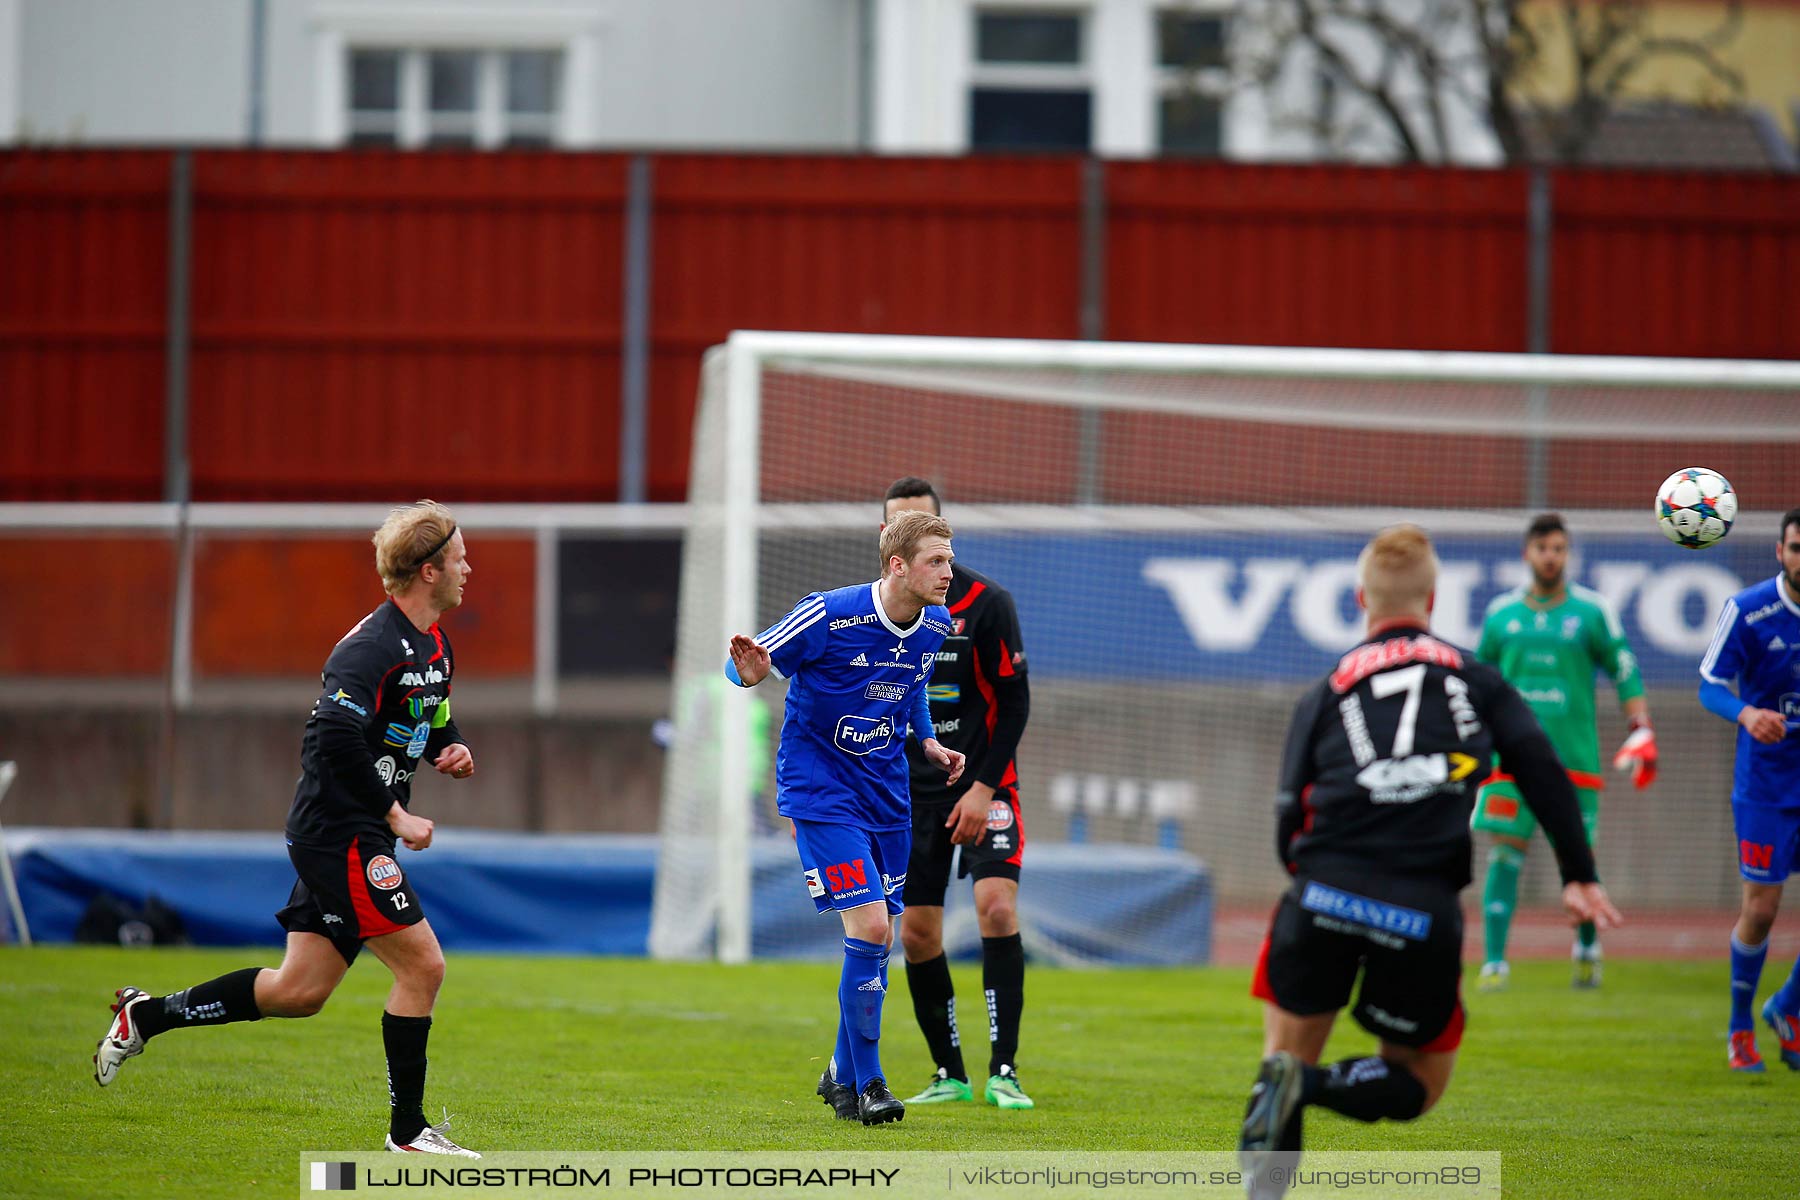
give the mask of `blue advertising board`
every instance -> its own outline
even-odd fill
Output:
[[[1015,595],[1032,670],[1039,677],[1126,681],[1254,682],[1313,678],[1362,637],[1362,618],[1354,602],[1355,562],[1366,535],[1262,532],[1243,534],[976,530],[956,538],[957,557],[1005,584]],[[1604,596],[1619,614],[1649,685],[1698,686],[1697,667],[1724,599],[1776,571],[1773,539],[1737,537],[1701,551],[1684,550],[1654,535],[1582,535],[1577,532],[1570,578]],[[1452,535],[1434,537],[1442,565],[1432,628],[1444,639],[1473,648],[1488,601],[1527,578],[1518,535]]]

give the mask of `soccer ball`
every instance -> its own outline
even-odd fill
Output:
[[[1657,492],[1656,508],[1657,520],[1662,531],[1672,542],[1689,549],[1704,548],[1724,538],[1730,530],[1738,510],[1738,499],[1729,482],[1718,472],[1702,467],[1688,467],[1673,473],[1662,484]]]

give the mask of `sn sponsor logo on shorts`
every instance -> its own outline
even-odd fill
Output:
[[[402,872],[395,860],[387,855],[378,855],[368,863],[366,873],[370,884],[385,891],[393,890],[401,885],[403,881]]]
[[[826,885],[833,896],[841,897],[858,895],[868,891],[867,874],[864,860],[860,858],[850,862],[835,864],[825,867],[823,872]]]
[[[894,725],[891,719],[886,717],[874,718],[855,716],[844,716],[838,720],[833,743],[840,749],[852,755],[863,756],[886,747],[892,742]]]
[[[1740,839],[1740,864],[1746,871],[1759,874],[1770,874],[1772,869],[1774,846],[1770,844],[1759,844]]]

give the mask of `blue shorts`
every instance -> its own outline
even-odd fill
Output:
[[[885,900],[889,914],[900,914],[905,908],[900,894],[905,884],[911,837],[910,830],[870,831],[855,826],[794,820],[795,842],[804,871],[806,885],[819,913],[846,910]]]
[[[1739,803],[1733,803],[1733,812],[1741,877],[1746,881],[1761,884],[1782,884],[1794,871],[1800,871],[1800,807],[1777,807]]]

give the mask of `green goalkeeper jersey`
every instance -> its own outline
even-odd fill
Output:
[[[1644,693],[1637,663],[1614,608],[1595,591],[1571,584],[1562,602],[1541,609],[1527,602],[1528,586],[1496,596],[1486,611],[1476,657],[1497,667],[1505,679],[1515,686],[1539,719],[1567,770],[1598,775],[1600,766],[1595,697],[1595,671],[1603,671],[1614,680],[1621,704]]]

